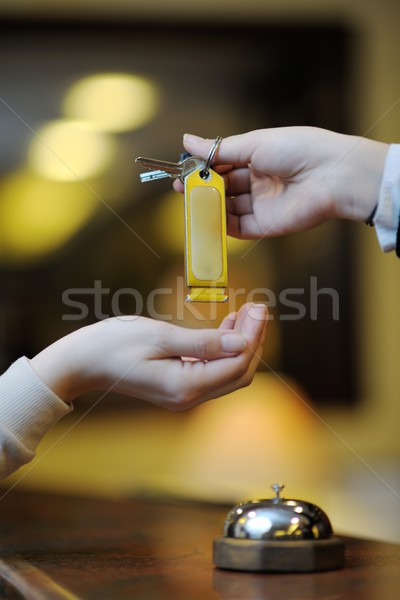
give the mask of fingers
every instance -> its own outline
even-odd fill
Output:
[[[206,360],[212,360],[228,356],[232,356],[241,352],[246,348],[246,337],[238,330],[234,329],[234,324],[229,324],[229,316],[224,321],[225,329],[188,329],[180,327],[174,327],[174,332],[168,331],[168,338],[162,346],[161,357],[182,356]]]
[[[233,312],[226,316],[223,320],[219,326],[219,329],[233,329],[235,325],[237,317],[237,313]]]
[[[261,229],[253,214],[247,214],[240,216],[228,213],[227,214],[227,232],[229,236],[241,239],[252,240],[258,239],[264,236],[267,233]]]
[[[173,410],[185,410],[200,403],[229,393],[250,384],[260,360],[262,349],[264,343],[267,323],[267,306],[247,304],[240,308],[235,324],[235,330],[246,337],[246,349],[239,354],[235,356],[213,360],[206,363],[200,362],[186,363],[174,395],[176,402]]]
[[[232,136],[223,139],[218,149],[214,163],[226,165],[243,166],[247,166],[251,161],[253,154],[261,142],[262,135],[260,130]],[[185,149],[192,154],[207,159],[215,140],[202,138],[191,134],[185,134],[183,140]]]
[[[235,169],[231,169],[222,176],[224,176],[226,191],[228,196],[238,196],[245,193],[249,192],[251,187],[250,172],[249,168],[240,167]]]
[[[227,212],[231,214],[239,216],[253,213],[253,205],[252,200],[250,194],[244,194],[231,198],[227,198],[226,204]]]
[[[179,179],[175,179],[173,182],[173,188],[176,192],[181,193],[185,192],[184,191],[184,185]]]
[[[240,219],[238,216],[228,213],[227,214],[227,234],[232,237],[240,239],[245,236],[242,236],[241,225]]]
[[[252,379],[257,368],[262,358],[263,347],[265,340],[268,321],[268,312],[266,306],[262,305],[254,305],[249,311],[249,315],[250,323],[252,323],[253,337],[251,337],[247,331],[248,323],[245,322],[241,332],[252,341],[249,344],[249,348],[253,355],[250,362],[248,369],[245,375],[246,380],[245,385],[248,385]],[[258,322],[258,327],[253,324]]]
[[[222,139],[212,165],[230,165],[235,168],[251,166],[251,168],[265,174],[282,177],[290,177],[305,169],[310,155],[316,160],[320,158],[317,151],[311,152],[308,147],[315,148],[317,143],[322,139],[326,144],[326,132],[317,128],[297,127],[283,127],[255,130],[242,134],[230,136]],[[206,139],[190,134],[185,134],[183,139],[185,148],[188,152],[207,158],[214,142],[212,139]]]
[[[262,357],[262,352],[265,340],[266,332],[268,321],[268,313],[265,305],[253,305],[249,307],[247,304],[244,308],[246,313],[242,322],[241,330],[248,340],[246,350],[239,356],[234,359],[237,363],[232,370],[232,374],[236,372],[236,377],[228,380],[212,390],[205,398],[205,400],[215,397],[225,395],[243,387],[247,386],[252,382],[257,368]]]
[[[233,168],[232,165],[224,165],[218,164],[217,166],[213,165],[217,172],[224,177],[227,194],[234,196],[250,190],[250,171],[247,167],[243,168]],[[184,190],[184,184],[178,179],[173,180],[173,186],[174,190],[182,194]]]
[[[267,307],[263,304],[251,304],[249,303],[242,306],[239,311],[236,319],[234,331],[242,333],[245,337],[247,341],[247,347],[255,350],[259,344],[259,339],[262,334],[268,319]]]

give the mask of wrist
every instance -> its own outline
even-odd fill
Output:
[[[68,404],[72,402],[75,398],[92,388],[88,369],[86,365],[87,361],[87,354],[84,348],[85,330],[89,328],[85,327],[62,338],[46,348],[30,360],[31,365],[38,376],[59,398]]]
[[[343,136],[345,142],[331,171],[332,189],[337,191],[333,193],[336,217],[361,222],[366,222],[378,204],[384,169],[389,145],[384,143],[374,141],[361,137]]]

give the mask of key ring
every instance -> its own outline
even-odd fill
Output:
[[[201,172],[200,174],[203,179],[205,179],[209,176],[209,172],[211,164],[214,158],[216,153],[219,146],[222,141],[222,137],[221,136],[217,136],[207,158],[206,163],[204,168]]]

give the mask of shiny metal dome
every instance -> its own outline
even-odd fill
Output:
[[[238,504],[227,514],[224,526],[224,534],[226,538],[279,541],[314,540],[329,539],[333,533],[332,527],[328,517],[322,509],[312,503],[299,500],[281,498],[281,492],[285,486],[275,483],[272,487],[276,494],[272,499],[266,499],[245,501]]]

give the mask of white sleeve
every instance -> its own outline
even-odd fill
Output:
[[[0,377],[0,479],[2,479],[33,458],[38,444],[47,431],[62,417],[72,410],[72,406],[67,404],[54,394],[35,373],[26,357],[21,357]]]
[[[373,221],[380,246],[384,252],[390,252],[396,248],[397,234],[399,226],[400,210],[400,144],[391,144],[387,156],[381,186],[379,199],[375,215]]]

